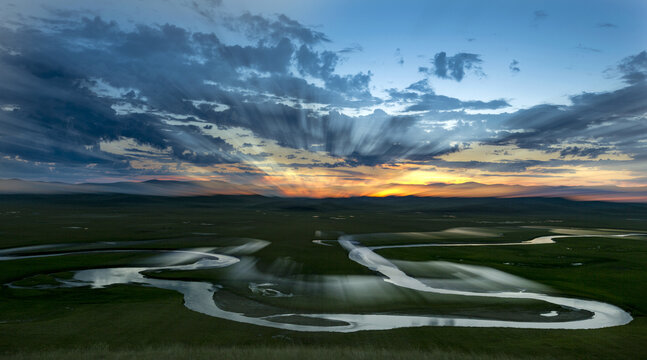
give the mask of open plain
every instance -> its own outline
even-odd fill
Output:
[[[645,272],[647,261],[647,205],[536,198],[520,199],[360,198],[338,199],[291,199],[250,196],[185,197],[175,198],[119,195],[50,195],[46,196],[3,196],[0,209],[0,347],[4,356],[19,358],[56,358],[113,356],[121,358],[173,357],[177,352],[203,359],[212,355],[230,358],[291,358],[323,356],[322,347],[342,358],[561,358],[639,358],[643,355],[641,342],[647,335]]]

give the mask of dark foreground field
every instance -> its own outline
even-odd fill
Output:
[[[113,285],[94,290],[86,286],[65,288],[56,287],[57,279],[69,279],[76,270],[141,265],[148,260],[141,251],[239,246],[246,239],[262,239],[271,243],[249,256],[257,270],[283,279],[312,279],[321,276],[377,276],[372,271],[348,259],[348,253],[339,246],[315,245],[312,240],[334,240],[341,234],[436,232],[458,228],[491,230],[493,234],[478,241],[521,242],[538,236],[576,232],[607,234],[647,232],[647,205],[568,201],[561,199],[440,199],[432,198],[280,199],[246,196],[175,198],[110,195],[61,195],[53,196],[4,196],[0,198],[0,249],[61,243],[79,254],[0,261],[0,325],[0,351],[3,356],[21,359],[117,358],[124,359],[195,358],[270,359],[301,358],[376,359],[398,358],[461,359],[571,358],[575,359],[644,358],[647,333],[647,244],[644,237],[583,237],[559,239],[556,244],[531,246],[398,248],[378,250],[379,254],[398,261],[442,261],[493,268],[545,285],[551,294],[610,303],[630,313],[634,320],[627,325],[591,330],[542,330],[505,328],[419,327],[346,333],[300,332],[246,324],[201,314],[185,308],[181,293],[135,284]],[[266,308],[283,306],[299,311],[333,311],[394,314],[431,312],[443,314],[519,320],[545,308],[545,304],[488,301],[476,302],[458,297],[443,299],[414,295],[390,297],[377,293],[374,301],[352,302],[326,295],[288,298],[264,297],[234,282],[220,270],[190,270],[147,273],[151,278],[195,280],[223,284],[228,292],[217,292],[218,300],[235,310],[245,301],[254,305],[238,311],[261,314]],[[375,245],[398,243],[398,236],[366,238]],[[436,236],[435,241],[474,242],[450,231],[451,237]],[[48,254],[47,248],[22,251],[21,255]],[[87,253],[82,251],[109,248],[129,251]],[[586,315],[565,311],[572,318]]]

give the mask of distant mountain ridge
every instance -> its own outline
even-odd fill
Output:
[[[164,180],[151,180],[139,182],[90,183],[72,184],[55,182],[28,181],[16,179],[0,180],[0,194],[71,194],[94,193],[110,193],[159,196],[194,196],[218,194],[256,194],[256,192],[250,191],[249,187],[245,187],[220,181],[186,181]]]
[[[279,187],[265,186],[243,185],[214,180],[206,181],[150,180],[138,182],[132,181],[105,183],[87,183],[73,184],[57,182],[31,181],[16,179],[0,179],[0,195],[21,194],[119,194],[180,197],[187,196],[232,195],[242,195],[285,196]],[[610,186],[604,187],[544,186],[496,185],[488,185],[477,183],[464,183],[462,184],[431,184],[419,186],[420,192],[412,196],[427,197],[464,197],[468,198],[483,197],[497,197],[501,198],[518,197],[558,197],[576,200],[590,200],[624,202],[647,202],[647,187],[624,187]]]

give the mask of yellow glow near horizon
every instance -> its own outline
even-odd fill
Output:
[[[557,166],[542,165],[559,157],[559,151],[548,152],[539,150],[520,149],[514,145],[501,146],[474,144],[467,148],[439,157],[456,167],[443,167],[440,161],[433,165],[408,161],[372,166],[335,166],[343,161],[322,152],[283,148],[274,143],[270,145],[276,153],[262,158],[250,158],[238,163],[205,165],[173,161],[170,155],[171,149],[156,149],[137,144],[130,139],[125,138],[115,141],[102,143],[100,149],[127,157],[132,167],[144,171],[168,171],[179,175],[153,176],[139,176],[138,179],[159,178],[206,181],[215,180],[232,184],[225,192],[230,193],[241,193],[268,192],[279,195],[312,197],[387,196],[519,196],[530,188],[569,186],[577,187],[632,186],[647,185],[637,181],[638,175],[630,170],[605,167],[603,160],[623,160],[632,159],[627,155],[612,152],[593,159],[571,156],[562,160],[579,160],[579,165],[564,164]],[[505,169],[505,164],[520,161],[539,161],[538,165],[530,166],[521,172],[497,171],[495,167],[480,167],[460,166],[461,161],[469,164],[476,161],[499,164]],[[148,156],[142,159],[132,148],[146,151]],[[257,149],[250,149],[249,156],[253,156]],[[218,192],[217,188],[209,187],[208,191]]]

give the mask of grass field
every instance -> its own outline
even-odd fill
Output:
[[[339,334],[324,332],[308,333],[245,324],[209,316],[186,309],[178,292],[132,284],[93,289],[88,287],[52,288],[57,279],[69,279],[76,270],[140,265],[147,263],[150,254],[139,252],[99,253],[0,261],[0,283],[13,285],[0,287],[0,353],[9,358],[233,358],[316,358],[333,356],[341,359],[386,358],[472,359],[563,358],[582,359],[645,358],[644,343],[647,338],[647,244],[644,237],[621,238],[583,237],[558,240],[556,244],[500,247],[430,247],[383,249],[376,252],[395,261],[441,261],[490,267],[548,286],[552,294],[607,302],[628,311],[635,319],[627,325],[593,330],[542,330],[499,328],[421,327]],[[66,251],[84,251],[108,248],[161,250],[218,247],[231,248],[256,238],[271,243],[248,257],[258,271],[278,279],[313,281],[324,276],[376,277],[374,272],[348,259],[348,253],[342,247],[313,244],[312,239],[336,239],[339,234],[360,234],[424,232],[426,237],[417,240],[405,235],[363,237],[372,245],[406,242],[518,242],[553,233],[551,229],[616,234],[609,228],[629,232],[647,232],[647,205],[591,202],[573,202],[561,199],[437,199],[433,198],[279,199],[250,196],[173,198],[108,195],[61,195],[53,196],[5,196],[0,199],[0,249],[51,244],[66,244]],[[149,273],[150,278],[206,281],[224,285],[227,291],[216,293],[217,300],[234,309],[244,303],[257,304],[253,312],[281,306],[298,310],[345,311],[368,313],[434,312],[478,316],[518,317],[525,311],[552,310],[551,306],[529,302],[501,301],[475,301],[462,297],[438,297],[402,292],[372,295],[371,301],[345,302],[323,292],[285,299],[250,294],[246,282],[233,282],[227,268]],[[492,236],[477,236],[454,233],[444,237],[443,231],[456,228],[490,229]],[[43,254],[55,250],[42,249],[22,252]]]

